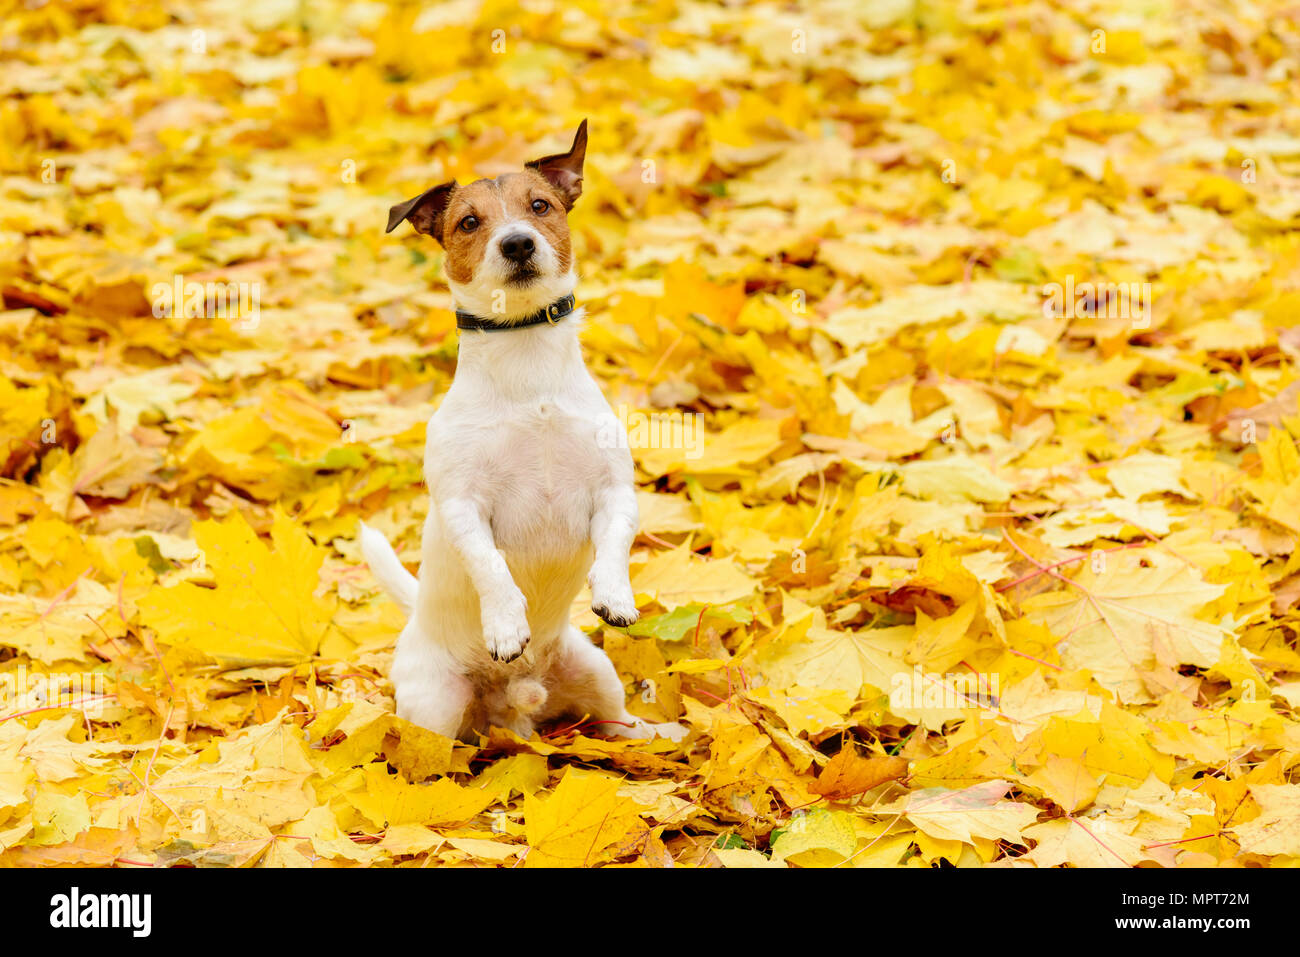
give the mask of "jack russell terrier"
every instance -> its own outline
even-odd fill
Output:
[[[388,233],[405,220],[445,248],[445,268],[460,331],[458,366],[451,386],[428,424],[424,471],[431,502],[424,530],[419,581],[406,571],[383,534],[362,524],[360,547],[374,575],[409,618],[397,642],[392,672],[398,716],[451,738],[500,725],[527,739],[537,724],[563,715],[590,716],[602,731],[626,737],[680,739],[686,732],[679,724],[651,724],[627,713],[622,682],[607,654],[570,623],[571,606],[586,576],[594,612],[609,625],[628,626],[639,618],[627,566],[638,523],[633,463],[624,431],[583,362],[578,335],[583,310],[575,307],[576,276],[566,216],[581,194],[588,131],[584,119],[568,152],[528,162],[523,170],[463,185],[446,182],[390,209]]]

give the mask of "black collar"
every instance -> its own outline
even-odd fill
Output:
[[[575,295],[571,294],[554,302],[529,316],[513,322],[503,322],[493,319],[485,319],[463,311],[456,311],[457,325],[458,329],[465,330],[499,331],[529,327],[545,323],[554,324],[573,312],[576,307]]]

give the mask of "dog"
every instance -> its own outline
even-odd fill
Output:
[[[612,626],[629,626],[639,618],[627,567],[639,520],[633,466],[625,432],[584,364],[578,336],[584,310],[575,306],[576,273],[567,217],[582,192],[588,125],[583,120],[568,151],[528,162],[522,170],[460,186],[453,179],[391,208],[386,232],[405,222],[444,247],[444,267],[461,331],[455,379],[427,426],[424,471],[431,502],[424,528],[418,581],[403,567],[385,536],[362,523],[361,550],[376,579],[409,617],[397,643],[391,674],[398,715],[446,737],[462,737],[497,725],[528,739],[538,724],[566,715],[591,718],[600,731],[630,738],[683,737],[684,727],[643,721],[627,712],[623,685],[609,657],[569,621],[571,607],[586,578],[595,614]]]

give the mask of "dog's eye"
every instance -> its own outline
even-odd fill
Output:
[[[536,199],[532,201],[531,207],[534,213],[540,216],[545,214],[550,209],[550,205],[545,199]]]
[[[458,224],[458,228],[465,232],[471,232],[477,228],[480,223],[474,215],[468,215],[461,220]]]

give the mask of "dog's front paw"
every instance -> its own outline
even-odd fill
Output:
[[[514,609],[497,609],[490,613],[485,610],[482,618],[485,644],[489,653],[494,660],[506,662],[512,661],[522,654],[530,639],[530,631],[526,616],[523,600],[520,595],[519,607]]]
[[[639,618],[639,612],[633,601],[593,600],[592,609],[597,616],[610,625],[617,627],[626,627],[635,623]]]
[[[530,639],[530,633],[527,623],[517,625],[506,625],[498,627],[486,627],[484,635],[487,648],[493,660],[505,662],[513,661],[523,653]]]
[[[631,587],[625,581],[621,586],[604,586],[598,578],[592,584],[593,595],[592,608],[593,612],[606,623],[618,627],[626,627],[635,623],[640,618]]]

